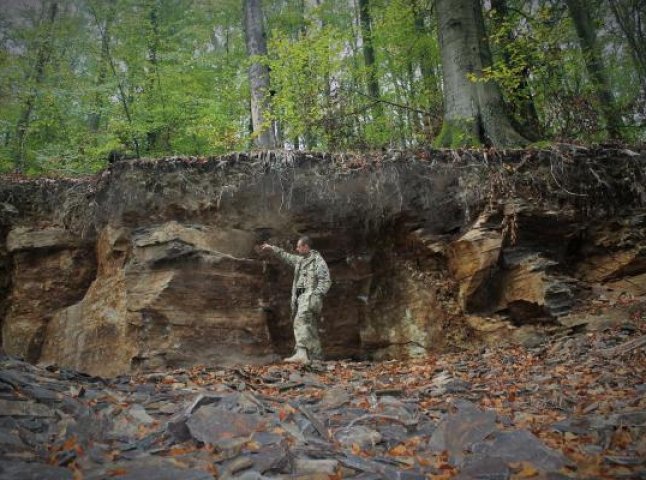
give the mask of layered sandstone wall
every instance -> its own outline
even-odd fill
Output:
[[[132,370],[239,362],[266,362],[290,352],[293,344],[288,301],[291,271],[255,248],[263,240],[290,249],[298,236],[308,233],[329,263],[334,283],[325,303],[321,328],[325,353],[331,357],[393,357],[419,354],[470,343],[519,339],[529,328],[533,334],[557,328],[593,300],[611,302],[644,297],[646,276],[646,158],[644,153],[618,149],[591,150],[566,147],[547,151],[481,152],[427,151],[387,153],[371,157],[283,152],[262,152],[214,158],[176,158],[122,162],[90,179],[64,180],[4,178],[0,184],[0,307],[3,349],[34,362],[57,363],[104,376]]]

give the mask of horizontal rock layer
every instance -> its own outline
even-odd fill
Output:
[[[555,325],[595,295],[644,296],[646,267],[645,156],[626,150],[564,149],[551,151],[477,152],[427,151],[390,153],[366,158],[287,152],[263,152],[215,158],[176,158],[121,162],[91,179],[63,180],[5,178],[0,183],[0,273],[0,306],[3,349],[34,362],[54,363],[105,376],[133,370],[193,365],[265,362],[289,353],[293,345],[289,300],[292,271],[256,248],[264,241],[290,249],[301,234],[310,235],[330,266],[334,284],[325,301],[320,329],[326,356],[386,358],[420,354],[461,344],[496,338],[504,330]]]

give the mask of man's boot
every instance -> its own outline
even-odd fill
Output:
[[[306,349],[302,347],[297,347],[296,353],[292,356],[284,359],[284,362],[293,363],[300,363],[306,365],[310,363],[310,359]]]

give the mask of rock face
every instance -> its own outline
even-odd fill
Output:
[[[114,375],[138,366],[150,369],[173,365],[202,364],[220,364],[232,361],[247,362],[271,359],[273,349],[266,318],[259,295],[263,278],[262,263],[244,259],[244,254],[254,246],[253,237],[240,231],[218,231],[208,228],[192,228],[169,222],[157,227],[133,232],[108,226],[102,230],[97,243],[99,266],[97,276],[82,301],[56,313],[48,325],[41,361],[59,363],[108,375]]]
[[[18,227],[8,232],[6,244],[6,250],[11,257],[11,292],[9,304],[3,323],[3,347],[10,352],[18,352],[29,361],[38,361],[48,321],[61,309],[81,300],[96,274],[95,259],[91,243],[81,242],[68,231],[61,228],[52,228],[32,229],[24,227]]]
[[[634,152],[577,150],[565,156],[563,152],[515,152],[492,159],[482,152],[399,152],[365,160],[300,153],[262,153],[205,159],[168,159],[118,163],[95,178],[75,181],[0,180],[0,273],[0,307],[3,349],[33,362],[53,363],[100,375],[114,375],[132,370],[196,365],[267,362],[290,353],[293,345],[289,301],[292,271],[255,247],[265,241],[290,249],[301,234],[310,235],[330,266],[334,285],[325,300],[321,330],[324,351],[330,358],[361,357],[386,358],[412,355],[499,336],[499,329],[540,328],[555,325],[593,295],[604,298],[645,296],[646,261],[645,156]]]

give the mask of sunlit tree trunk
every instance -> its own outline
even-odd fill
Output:
[[[268,67],[260,63],[257,59],[253,59],[249,71],[249,78],[251,90],[251,112],[253,131],[255,138],[255,145],[260,148],[276,148],[276,143],[272,123],[269,119],[269,90],[270,80]],[[266,41],[264,33],[261,0],[244,0],[244,21],[247,52],[251,57],[267,55]]]
[[[600,47],[597,42],[596,33],[587,2],[580,0],[566,0],[569,12],[573,20],[584,56],[587,69],[595,88],[607,126],[608,135],[612,138],[620,138],[621,119],[616,108],[609,81],[604,69]]]
[[[481,7],[479,0],[437,0],[436,3],[443,75],[444,121],[437,143],[441,146],[475,145],[484,142],[500,147],[525,145],[527,141],[513,126],[505,110],[498,84],[491,80],[479,81],[484,67],[490,65],[491,57],[485,33]],[[473,81],[469,76],[474,76],[477,81]]]
[[[47,17],[44,21],[46,25],[38,47],[34,68],[28,82],[30,86],[25,98],[19,118],[17,122],[13,148],[14,169],[18,172],[23,172],[26,166],[26,145],[27,135],[31,121],[33,110],[35,106],[39,86],[43,82],[45,74],[45,69],[51,58],[52,50],[53,33],[55,21],[58,11],[58,2],[50,2],[47,6]]]

